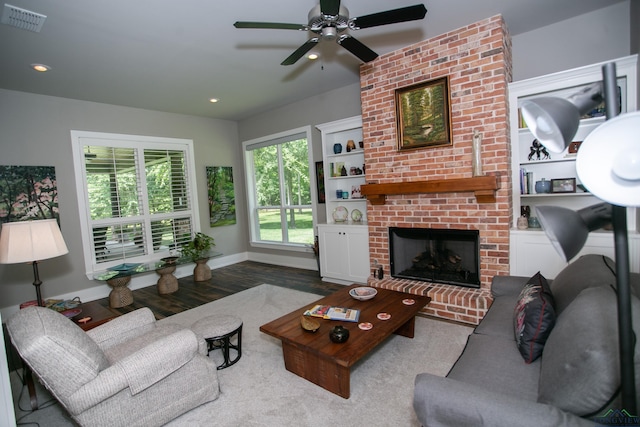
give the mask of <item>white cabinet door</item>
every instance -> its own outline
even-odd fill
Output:
[[[354,282],[366,283],[367,280],[370,273],[369,256],[369,248],[368,231],[363,227],[350,227],[347,232],[348,241],[349,275]]]
[[[369,262],[368,229],[364,226],[339,226],[322,224],[318,226],[318,232],[320,251],[320,260],[321,274],[324,280],[345,284],[356,283],[366,283],[369,273]]]
[[[321,274],[323,278],[341,278],[346,279],[348,268],[348,247],[346,243],[346,232],[344,227],[336,227],[324,226],[318,225],[320,253]]]

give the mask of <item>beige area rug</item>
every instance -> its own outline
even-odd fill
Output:
[[[320,425],[347,426],[420,426],[412,407],[414,381],[416,374],[424,372],[444,376],[461,353],[472,328],[425,318],[416,318],[416,335],[414,339],[398,336],[391,337],[351,369],[351,399],[343,399],[287,371],[284,366],[280,341],[260,332],[259,326],[320,298],[316,295],[265,284],[172,316],[160,321],[177,323],[187,326],[205,316],[213,314],[233,314],[243,318],[242,357],[237,364],[218,372],[222,394],[218,399],[193,410],[171,422],[169,426],[316,426]],[[72,425],[63,415],[61,409],[56,405],[26,417],[23,421],[40,421],[40,425]],[[28,399],[23,395],[22,407],[28,407]],[[210,355],[219,358],[219,351]]]

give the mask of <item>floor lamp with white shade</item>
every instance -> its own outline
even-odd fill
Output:
[[[565,100],[549,97],[539,98],[523,101],[521,107],[523,118],[538,141],[552,152],[560,153],[571,143],[577,129],[580,117],[604,101],[608,120],[591,132],[581,144],[576,160],[577,173],[583,185],[594,195],[605,202],[580,210],[573,216],[567,213],[568,209],[546,206],[537,207],[541,224],[555,247],[567,261],[577,254],[586,239],[586,234],[610,222],[613,226],[617,289],[619,344],[622,402],[623,408],[633,414],[637,413],[634,359],[635,338],[632,323],[630,283],[630,271],[626,207],[640,207],[640,112],[625,113],[618,116],[619,108],[615,62],[604,64],[602,70],[603,80],[585,88]],[[568,231],[573,222],[580,224],[578,234],[573,234]]]

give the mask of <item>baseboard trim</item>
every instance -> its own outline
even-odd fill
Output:
[[[318,271],[317,259],[313,258],[306,258],[275,254],[271,254],[254,252],[248,252],[248,260],[256,262],[295,268]]]

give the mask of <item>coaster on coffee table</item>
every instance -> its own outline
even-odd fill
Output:
[[[389,320],[391,317],[391,315],[387,313],[382,312],[377,314],[377,318],[381,320]]]
[[[359,323],[358,327],[362,330],[369,330],[373,328],[373,326],[371,323],[367,322],[362,322],[364,323]]]

